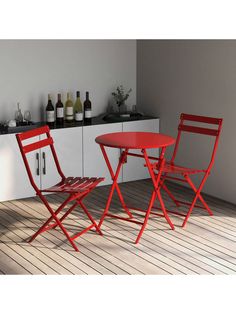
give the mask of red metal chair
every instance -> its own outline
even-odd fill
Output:
[[[216,152],[222,127],[223,119],[195,115],[191,115],[182,113],[180,116],[180,122],[178,128],[178,134],[175,146],[172,157],[170,162],[166,162],[163,168],[163,172],[161,182],[161,186],[166,192],[173,201],[178,208],[182,204],[190,206],[186,215],[181,213],[172,211],[172,213],[179,214],[185,216],[182,227],[184,227],[194,207],[206,209],[210,215],[214,215],[210,209],[207,204],[204,200],[201,194],[202,189],[209,175],[214,162]],[[182,132],[198,133],[199,134],[211,136],[215,138],[213,148],[209,165],[206,169],[199,169],[189,168],[181,166],[175,164],[175,160],[179,146],[181,136]],[[191,203],[179,200],[177,200],[164,183],[167,180],[174,180],[182,182],[188,183],[192,189],[194,191],[195,195]],[[198,174],[203,174],[203,177],[199,186],[200,187],[196,187],[190,178],[191,175],[195,175]],[[203,127],[197,123],[201,123],[215,126],[215,128]],[[198,198],[203,206],[196,205]],[[190,125],[191,123],[198,124],[198,126]],[[155,163],[153,165],[155,168]]]
[[[47,220],[34,235],[30,238],[29,242],[33,241],[38,235],[46,231],[59,226],[62,231],[75,250],[78,251],[78,249],[74,242],[75,239],[92,228],[94,227],[99,234],[102,235],[101,231],[86,207],[81,201],[105,178],[71,177],[65,177],[61,169],[54,146],[52,137],[50,135],[50,131],[48,125],[19,134],[16,134],[16,136],[23,159],[29,179],[35,191],[49,211],[51,216]],[[58,172],[61,178],[61,181],[55,185],[49,188],[41,190],[38,188],[33,178],[26,154],[46,146],[50,146],[53,158]],[[80,232],[72,236],[71,237],[61,222],[72,212],[77,205],[80,205],[92,224]],[[69,195],[54,213],[46,198],[43,195],[43,192],[65,193]],[[46,136],[46,138],[32,143],[24,145],[22,141],[42,135]],[[70,201],[75,201],[73,205],[64,213],[60,219],[58,215]],[[52,219],[56,222],[51,223]]]

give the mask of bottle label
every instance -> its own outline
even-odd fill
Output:
[[[71,116],[72,115],[73,117],[73,107],[66,107],[66,115],[69,116],[67,115]]]
[[[61,107],[57,108],[57,118],[64,118],[64,108],[59,108]]]
[[[46,111],[46,122],[50,122],[48,123],[52,122],[55,122],[55,118],[54,111]]]
[[[83,112],[79,112],[75,113],[75,120],[78,121],[83,121]]]
[[[91,118],[92,116],[92,111],[90,110],[85,110],[85,118]]]

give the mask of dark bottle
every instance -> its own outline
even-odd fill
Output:
[[[87,122],[91,122],[92,116],[92,108],[91,101],[89,99],[89,92],[86,92],[86,100],[84,102],[84,121]]]
[[[46,107],[46,121],[49,126],[53,126],[55,122],[55,114],[54,107],[51,100],[50,94],[48,94],[48,103]]]
[[[63,104],[61,100],[61,94],[58,94],[58,100],[56,104],[56,122],[58,125],[62,125],[64,121],[64,108]]]

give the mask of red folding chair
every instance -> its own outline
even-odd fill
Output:
[[[74,241],[78,237],[89,230],[94,227],[99,234],[102,235],[101,231],[86,207],[81,201],[105,178],[71,177],[65,177],[61,169],[54,146],[52,137],[50,135],[50,131],[48,125],[19,134],[16,134],[16,136],[25,166],[30,181],[36,193],[40,198],[48,210],[51,216],[47,220],[30,239],[29,242],[33,241],[38,235],[53,228],[59,226],[62,231],[75,250],[79,251]],[[55,185],[49,188],[41,190],[38,188],[33,178],[26,154],[46,146],[50,146],[53,158],[58,172],[61,178],[61,181]],[[92,224],[80,232],[72,236],[71,237],[62,223],[63,221],[79,204]],[[42,192],[64,193],[68,195],[64,202],[60,205],[56,211],[54,212],[47,200],[43,195]],[[42,135],[46,136],[46,138],[32,143],[24,145],[22,141]],[[75,201],[73,205],[58,219],[58,215],[70,201]],[[56,222],[51,223],[52,219]]]
[[[216,152],[222,127],[223,119],[201,116],[195,115],[191,115],[182,113],[180,116],[180,122],[178,128],[178,134],[175,146],[172,157],[170,162],[166,162],[164,166],[163,171],[161,182],[161,186],[166,192],[173,201],[178,208],[182,204],[190,206],[186,215],[181,213],[172,211],[172,213],[181,215],[185,217],[183,222],[182,227],[184,227],[194,207],[206,209],[210,215],[214,215],[210,209],[207,204],[204,200],[201,194],[202,189],[209,175],[214,162]],[[214,142],[213,149],[209,165],[206,169],[199,169],[189,168],[181,166],[175,164],[175,160],[179,146],[181,136],[182,132],[198,133],[199,134],[206,135],[214,137]],[[165,184],[165,180],[174,180],[182,182],[188,183],[192,189],[194,191],[195,195],[191,203],[180,200],[177,200],[167,187]],[[203,174],[203,177],[200,183],[199,187],[196,187],[190,178],[191,175],[195,175],[198,174]],[[201,123],[211,125],[211,128],[199,126],[198,122]],[[203,206],[196,205],[198,198]],[[191,124],[198,124],[198,126],[190,125]],[[213,125],[216,128],[212,128]],[[155,168],[155,163],[153,165]]]

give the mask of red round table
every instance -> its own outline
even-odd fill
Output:
[[[138,243],[145,228],[155,200],[157,197],[159,200],[164,216],[172,229],[175,229],[166,211],[162,197],[160,193],[161,176],[163,167],[165,162],[164,154],[167,146],[173,145],[175,143],[175,139],[167,135],[158,133],[144,132],[118,132],[116,133],[110,133],[98,136],[95,140],[100,146],[106,163],[113,181],[104,212],[99,223],[99,228],[101,226],[106,216],[107,216],[124,220],[142,225],[142,226],[135,242]],[[126,161],[128,155],[135,157],[143,158],[148,169],[154,188],[147,210],[139,209],[135,209],[137,210],[145,212],[144,223],[133,219],[132,213],[125,203],[124,199],[118,185],[117,180],[122,166]],[[127,218],[122,217],[108,213],[113,194],[115,189],[116,189],[123,208],[129,217]],[[123,149],[116,171],[114,172],[105,149],[105,147]],[[146,149],[156,149],[162,149],[158,158],[148,156]],[[158,173],[155,173],[150,160],[157,160],[158,162],[155,167]],[[129,152],[130,149],[139,151],[136,153]]]

